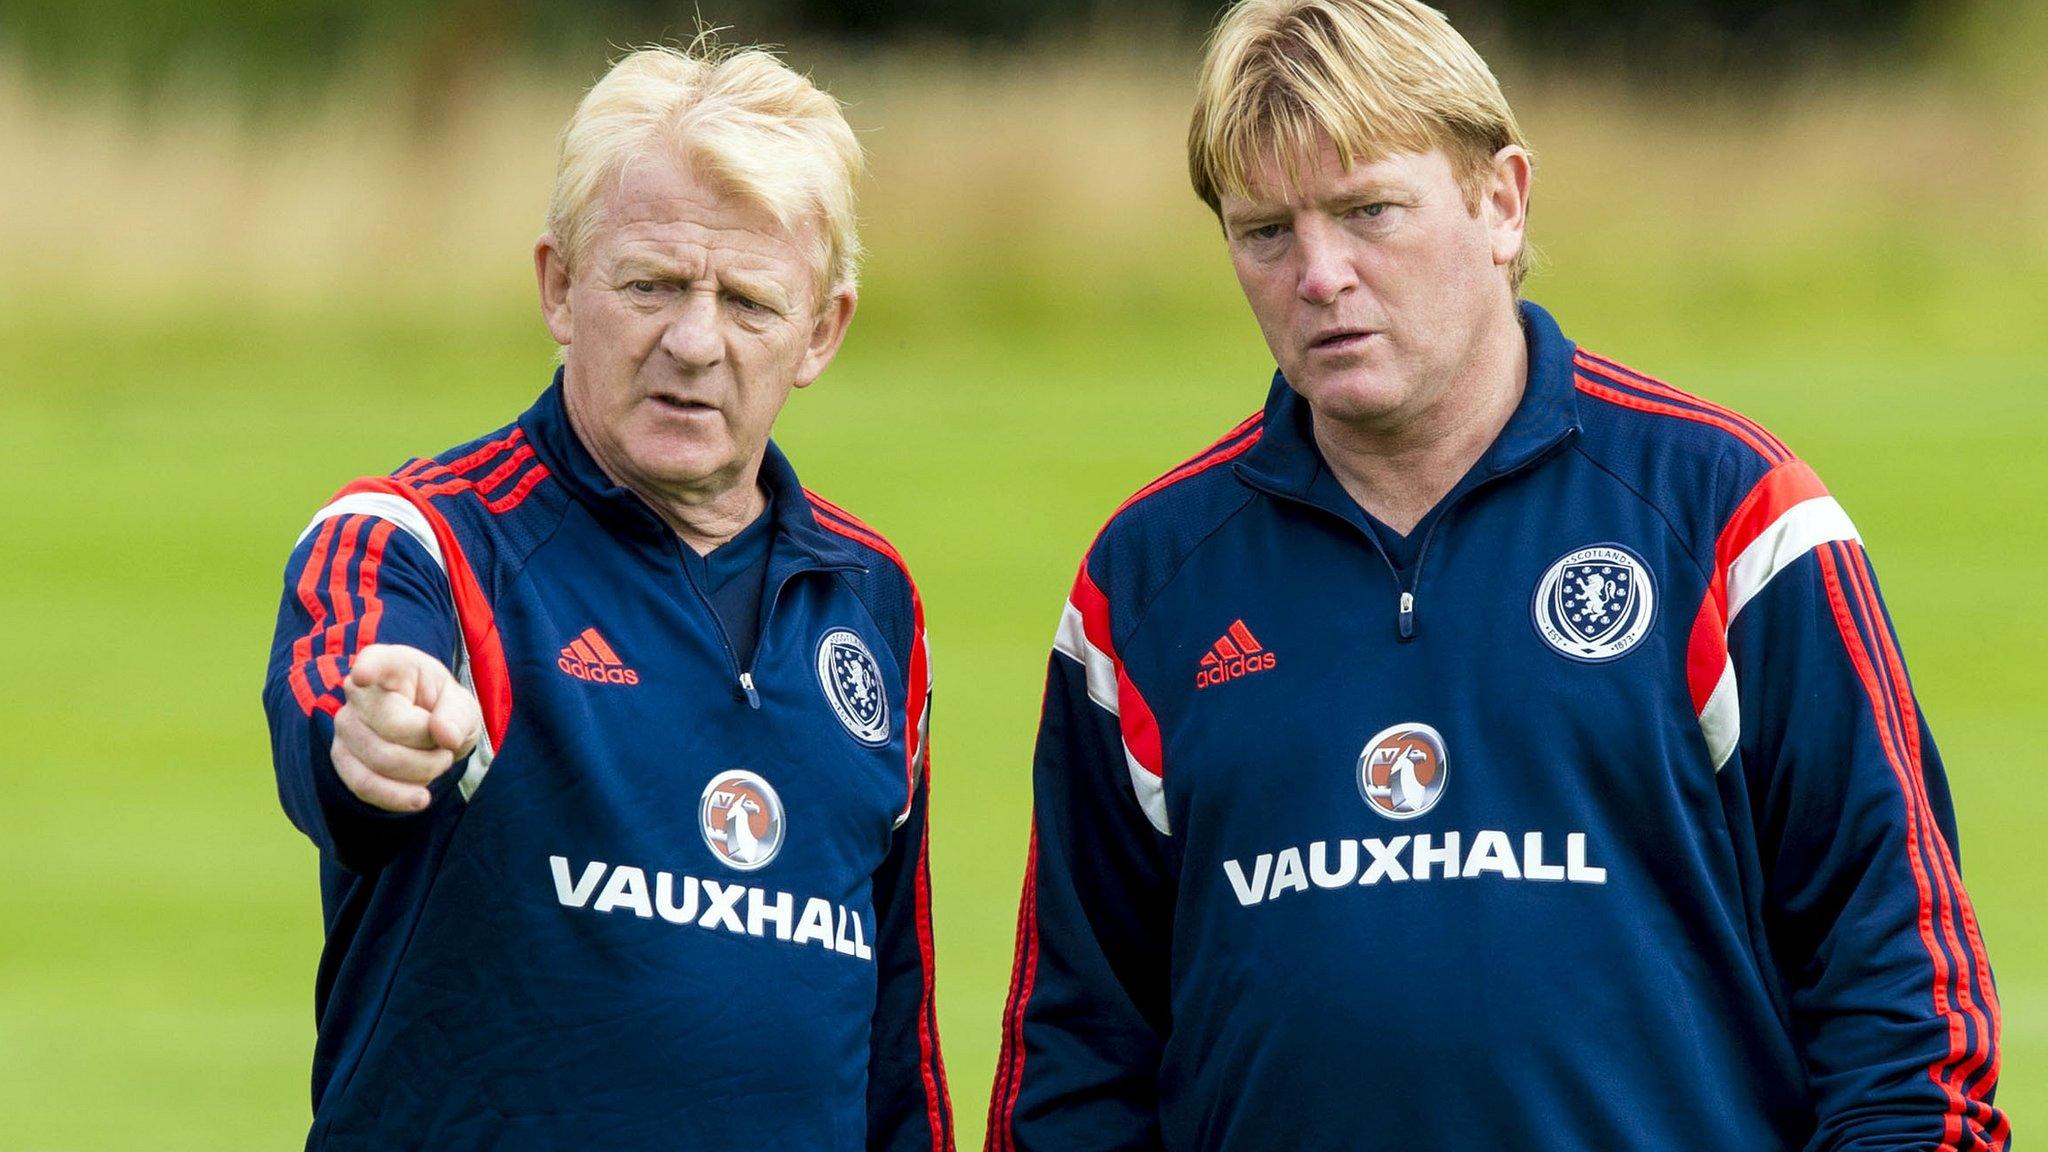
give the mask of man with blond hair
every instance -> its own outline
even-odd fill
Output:
[[[1855,528],[1809,467],[1749,419],[1572,345],[1545,311],[1520,301],[1532,160],[1490,69],[1437,12],[1409,0],[1247,0],[1225,16],[1203,63],[1189,145],[1191,171],[1278,367],[1263,410],[1123,504],[1088,550],[1057,633],[1035,763],[1036,818],[988,1140],[989,1149],[1999,1149],[1997,993],[1960,875],[1950,796]]]
[[[769,432],[790,391],[813,383],[835,356],[855,310],[857,142],[834,100],[768,54],[697,46],[629,54],[587,93],[565,131],[546,231],[533,250],[542,310],[562,357],[553,382],[517,421],[461,447],[346,486],[315,516],[290,557],[264,694],[283,806],[319,849],[327,938],[317,980],[311,1149],[949,1149],[953,1141],[934,1017],[926,806],[930,672],[921,605],[900,555],[873,530],[802,486]]]

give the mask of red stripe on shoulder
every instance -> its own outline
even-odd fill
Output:
[[[1156,493],[1237,457],[1257,443],[1263,432],[1263,411],[1253,414],[1238,424],[1216,442],[1143,487],[1118,506],[1117,514]]]
[[[1156,717],[1129,674],[1120,658],[1115,662],[1118,685],[1118,719],[1121,735],[1134,760],[1153,776],[1163,779],[1163,739]]]
[[[1071,593],[1071,599],[1082,620],[1083,632],[1090,644],[1117,660],[1117,656],[1111,633],[1108,598],[1093,578],[1084,559]]]
[[[327,600],[334,612],[333,624],[325,630],[323,653],[316,662],[325,689],[332,691],[340,688],[343,680],[340,663],[343,658],[352,658],[354,652],[345,648],[346,627],[355,620],[354,603],[348,592],[347,578],[361,532],[367,517],[360,515],[343,516],[340,540],[330,566]]]
[[[1580,366],[1627,384],[1710,411],[1739,424],[1788,458],[1794,455],[1785,444],[1757,422],[1743,414],[1602,355],[1579,348],[1575,358]]]
[[[484,500],[486,509],[495,514],[503,514],[519,506],[536,487],[551,475],[545,464],[535,462],[509,491],[499,497]]]
[[[342,664],[375,640],[384,607],[378,592],[378,578],[388,538],[396,526],[375,517],[356,514],[330,517],[323,525],[294,590],[310,619],[309,629],[294,640],[288,682],[299,705],[308,716],[316,710],[334,714],[341,708]],[[356,629],[353,643],[347,634],[351,623]],[[348,575],[352,566],[357,572],[352,586]],[[361,560],[355,559],[360,544]]]
[[[1641,412],[1686,420],[1718,428],[1734,436],[1774,467],[1792,457],[1782,446],[1751,430],[1742,423],[1714,412],[1686,407],[1678,403],[1636,395],[1585,372],[1575,373],[1575,386],[1579,392],[1621,407]]]
[[[326,629],[327,611],[318,593],[339,526],[337,519],[329,519],[322,528],[296,586],[298,598],[311,619],[311,627],[293,642],[292,665],[288,679],[296,701],[308,716],[323,702],[323,693],[314,691],[306,674],[307,665],[311,662],[313,641]],[[331,712],[339,709],[336,705],[326,710]]]
[[[335,499],[357,492],[385,493],[407,500],[425,517],[440,546],[472,675],[493,748],[501,748],[511,716],[513,700],[508,668],[494,613],[450,523],[426,494],[402,481],[387,476],[355,480],[336,493]]]
[[[1757,482],[1725,523],[1717,538],[1715,559],[1717,575],[1724,573],[1745,550],[1795,506],[1828,495],[1827,488],[1812,468],[1794,457],[1772,469]]]
[[[480,479],[474,482],[480,493],[487,492],[506,481],[526,462],[536,457],[530,444],[521,443],[515,450]]]
[[[524,440],[524,430],[516,427],[510,432],[501,438],[488,442],[467,454],[439,467],[445,472],[458,475],[465,474],[482,465],[489,463],[494,457],[520,443]]]
[[[511,433],[485,444],[446,465],[416,462],[390,478],[428,497],[468,493],[474,496],[491,514],[504,514],[519,506],[552,473],[538,458],[521,429],[515,427]],[[510,487],[494,497],[489,493],[510,483]]]
[[[900,562],[900,555],[879,531],[843,507],[806,487],[803,491],[815,517],[822,526],[839,534],[866,544]]]
[[[885,555],[909,577],[909,567],[899,551],[879,532],[843,507],[806,488],[804,493],[820,526],[841,536],[853,540]]]
[[[357,596],[366,604],[358,626],[357,651],[375,642],[383,611],[383,604],[378,592],[378,580],[384,554],[391,534],[398,527],[390,521],[378,519],[371,533],[360,568]]]
[[[1117,718],[1120,734],[1132,758],[1150,775],[1163,778],[1163,740],[1156,716],[1131,677],[1113,642],[1108,598],[1090,574],[1084,559],[1073,590],[1071,601],[1081,617],[1084,634],[1089,644],[1108,656],[1115,670],[1117,685]]]
[[[1728,573],[1736,558],[1796,505],[1827,494],[1825,486],[1809,465],[1795,458],[1775,466],[1758,481],[1730,515],[1716,538],[1714,566],[1688,641],[1687,680],[1695,711],[1704,708],[1722,673],[1727,655],[1727,630],[1729,619]]]

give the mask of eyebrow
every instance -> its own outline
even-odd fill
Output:
[[[686,279],[680,269],[672,264],[644,254],[622,256],[614,266],[615,273],[622,276],[652,279]]]
[[[1376,181],[1353,188],[1344,190],[1315,202],[1311,207],[1324,210],[1357,206],[1361,204],[1412,199],[1412,192],[1389,182]],[[1223,213],[1224,228],[1233,230],[1282,222],[1292,217],[1296,210],[1293,205],[1268,203],[1248,207],[1239,211]]]
[[[1412,195],[1410,191],[1390,183],[1374,182],[1338,193],[1321,202],[1320,206],[1349,205],[1404,199]]]
[[[615,274],[626,279],[646,279],[691,284],[701,278],[686,273],[674,264],[643,254],[623,256],[615,266]],[[727,271],[717,277],[726,289],[760,301],[780,310],[786,310],[789,305],[788,294],[781,285],[769,277]]]
[[[1223,223],[1226,229],[1234,230],[1246,227],[1264,226],[1265,224],[1282,222],[1292,216],[1292,209],[1285,206],[1261,205],[1234,212],[1226,212],[1223,216]]]
[[[768,277],[755,277],[742,273],[736,274],[728,273],[720,277],[722,283],[731,290],[760,301],[778,310],[785,310],[790,306],[787,294],[780,284]]]

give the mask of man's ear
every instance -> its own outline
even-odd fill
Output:
[[[1526,149],[1511,144],[1494,154],[1481,205],[1487,217],[1494,264],[1507,266],[1522,252],[1526,242],[1525,232],[1533,172],[1532,158]]]
[[[794,387],[806,387],[821,375],[839,350],[857,306],[857,291],[852,285],[845,285],[832,290],[823,301],[808,337],[804,357],[795,376]]]
[[[550,232],[542,235],[536,242],[534,250],[534,263],[542,312],[552,338],[560,345],[570,345],[573,328],[569,293],[571,278],[568,261],[556,236]]]

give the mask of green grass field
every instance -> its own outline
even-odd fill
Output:
[[[278,1149],[303,1139],[319,922],[314,854],[277,810],[257,695],[283,558],[306,517],[341,481],[459,441],[511,417],[545,382],[552,356],[530,302],[500,274],[448,296],[386,298],[379,286],[280,304],[207,291],[137,307],[118,275],[76,275],[47,293],[18,279],[0,316],[0,633],[11,641],[0,671],[0,1145],[10,1149]],[[2048,345],[2037,302],[2048,266],[2039,239],[1985,228],[1961,251],[1912,226],[1908,211],[1865,206],[1772,230],[1754,218],[1766,201],[1642,204],[1626,219],[1597,210],[1590,162],[1559,148],[1540,185],[1537,224],[1551,267],[1529,287],[1581,342],[1746,410],[1771,426],[1827,476],[1869,542],[1955,789],[1970,884],[2000,978],[2006,1031],[2004,1103],[2024,1134],[2048,1103],[2048,930],[2041,906],[2048,665],[2044,363]],[[1116,501],[1258,405],[1270,365],[1194,207],[1176,200],[1146,236],[1186,234],[1145,267],[1100,258],[1114,213],[1098,212],[1079,240],[1049,225],[1019,237],[989,223],[928,249],[900,215],[883,220],[861,312],[840,363],[786,411],[779,436],[810,483],[887,532],[912,561],[929,606],[937,669],[934,841],[942,1028],[962,1135],[977,1143],[995,1052],[1029,809],[1027,759],[1049,638],[1079,553]],[[1745,242],[1732,248],[1657,237],[1658,220],[1684,220],[1703,237],[1723,210]]]

